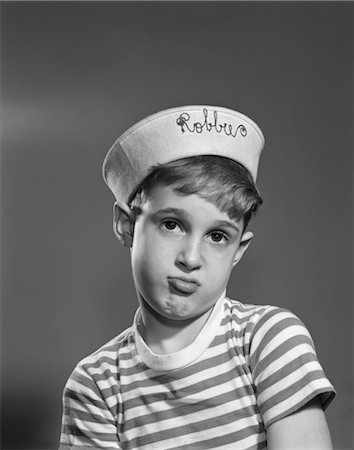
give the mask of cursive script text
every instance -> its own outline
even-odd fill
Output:
[[[181,113],[176,122],[180,127],[183,134],[187,130],[192,133],[201,133],[205,130],[210,132],[210,131],[214,130],[219,133],[224,133],[228,136],[236,137],[239,132],[244,138],[247,134],[247,130],[245,126],[241,124],[235,129],[231,124],[227,123],[219,123],[217,110],[213,114],[213,119],[210,121],[208,117],[209,113],[205,107],[203,110],[204,120],[203,122],[199,122],[189,123],[190,119],[190,115],[186,112]]]

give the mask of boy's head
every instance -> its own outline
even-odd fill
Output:
[[[103,173],[106,182],[116,197],[114,229],[116,234],[125,245],[131,247],[133,276],[141,304],[155,313],[174,320],[189,319],[205,313],[217,300],[225,290],[232,269],[241,258],[253,235],[244,229],[262,201],[255,185],[259,157],[264,144],[263,134],[254,122],[241,114],[224,108],[191,106],[163,111],[147,118],[132,127],[118,139],[107,155],[103,167]]]

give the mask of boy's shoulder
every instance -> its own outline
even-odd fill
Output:
[[[246,303],[226,297],[225,300],[225,315],[231,315],[233,319],[237,321],[237,323],[251,323],[255,324],[267,317],[272,316],[276,316],[283,313],[294,315],[290,311],[284,308],[267,304],[264,305],[260,304],[256,304]]]
[[[129,347],[132,341],[132,327],[129,327],[107,342],[90,354],[79,361],[76,367],[88,372],[106,368],[110,368],[111,370],[117,367],[118,359],[127,356],[129,352]]]
[[[273,337],[282,332],[287,336],[294,334],[305,336],[311,340],[310,334],[307,328],[299,317],[291,311],[283,307],[271,305],[248,304],[227,298],[225,300],[225,310],[224,321],[232,321],[232,327],[248,334],[249,338],[255,342],[261,341],[265,342],[273,336]]]
[[[294,316],[294,313],[288,309],[284,307],[275,305],[267,304],[259,304],[247,303],[232,299],[228,297],[225,297],[225,301],[226,309],[228,309],[234,314],[238,315],[239,317],[254,318],[259,318],[262,316],[269,314],[274,315],[282,313],[287,313]]]
[[[270,308],[274,308],[276,307],[266,304],[266,305],[247,303],[227,297],[225,297],[225,308],[231,310],[229,311],[240,316],[245,315],[248,317],[251,315],[257,315],[262,314],[266,310]]]

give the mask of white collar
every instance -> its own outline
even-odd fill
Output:
[[[214,338],[222,317],[223,311],[223,305],[225,297],[224,291],[215,304],[209,318],[192,343],[186,347],[176,352],[168,354],[156,354],[148,347],[138,330],[138,325],[141,319],[141,310],[139,306],[134,318],[132,329],[136,344],[137,351],[143,363],[153,370],[161,372],[176,370],[186,366],[190,364],[198,358],[208,347]]]

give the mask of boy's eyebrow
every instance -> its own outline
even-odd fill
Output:
[[[164,208],[153,212],[153,215],[157,215],[156,216],[164,214],[171,214],[171,213],[184,216],[188,216],[187,215],[184,210],[178,208],[168,207],[169,208]]]
[[[238,232],[240,231],[239,227],[233,222],[225,220],[218,220],[215,224],[216,226],[225,227],[231,228]]]
[[[182,216],[187,218],[188,214],[182,209],[170,207],[153,212],[153,216],[159,216],[165,214],[174,214]],[[224,227],[231,228],[237,232],[241,231],[240,230],[236,223],[226,220],[217,220],[213,225],[213,226],[218,227]]]

